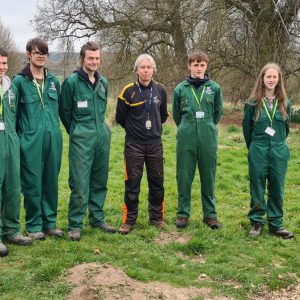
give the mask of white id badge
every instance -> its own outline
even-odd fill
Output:
[[[196,118],[204,118],[204,112],[202,111],[197,111],[196,114]]]
[[[0,122],[0,131],[4,131],[5,129],[5,123],[4,122]]]
[[[152,124],[151,125],[151,120],[146,120],[145,127],[146,125],[146,129],[150,129]]]
[[[77,103],[77,107],[80,108],[87,108],[88,106],[88,102],[86,101],[78,101]]]
[[[273,128],[269,127],[267,127],[265,131],[265,133],[266,133],[271,136],[274,136],[275,132],[275,130]]]

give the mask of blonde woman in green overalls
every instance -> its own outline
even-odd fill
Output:
[[[250,97],[245,106],[243,124],[243,134],[249,151],[248,156],[251,201],[248,216],[252,226],[249,236],[251,238],[259,236],[264,225],[268,223],[269,232],[284,239],[288,239],[293,237],[293,233],[284,229],[283,222],[283,214],[284,182],[290,154],[286,140],[289,130],[291,103],[286,94],[280,68],[276,63],[269,63],[263,67],[258,76]],[[268,191],[267,202],[264,198],[266,187]],[[267,222],[263,219],[265,214],[267,214]]]

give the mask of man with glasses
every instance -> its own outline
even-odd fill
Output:
[[[166,91],[162,85],[152,79],[156,71],[156,65],[154,59],[149,54],[142,54],[137,59],[134,66],[134,71],[137,76],[137,81],[129,84],[124,88],[118,98],[116,114],[116,121],[124,128],[126,133],[124,154],[125,162],[125,192],[123,210],[123,223],[119,229],[120,234],[127,234],[132,230],[137,218],[138,214],[139,195],[144,163],[146,166],[149,191],[148,200],[149,224],[160,228],[165,226],[164,219],[164,191],[163,150],[161,138],[162,130],[162,124],[166,121],[168,116]]]
[[[63,82],[61,96],[60,114],[62,122],[65,127],[70,139],[69,154],[69,163],[70,167],[69,178],[69,184],[71,191],[69,206],[68,221],[68,235],[72,241],[79,241],[81,237],[81,233],[83,225],[83,221],[87,208],[89,209],[89,223],[91,227],[109,233],[115,233],[116,229],[105,223],[105,218],[103,209],[107,191],[107,185],[109,166],[109,160],[111,133],[105,122],[105,114],[108,96],[108,80],[97,72],[101,62],[101,54],[99,45],[94,42],[88,42],[81,47],[80,56],[81,67],[74,72]]]
[[[48,56],[48,45],[42,40],[37,37],[28,41],[26,48],[26,54],[29,61],[28,65],[12,80],[16,87],[21,100],[18,103],[17,128],[20,139],[21,149],[21,176],[22,192],[24,196],[25,215],[27,235],[33,239],[41,240],[45,240],[45,234],[56,237],[63,237],[63,232],[56,228],[57,216],[58,192],[58,177],[61,165],[62,143],[62,136],[60,128],[58,109],[58,101],[60,86],[58,79],[45,68]]]
[[[17,92],[15,87],[11,82],[9,77],[5,75],[8,69],[8,54],[4,49],[0,48],[0,256],[5,256],[8,254],[8,250],[2,242],[2,240],[15,244],[22,245],[31,245],[31,239],[21,235],[19,218],[20,212],[20,197],[21,193],[20,186],[20,173],[19,169],[20,159],[19,149],[20,145],[15,127],[16,123],[16,114]]]

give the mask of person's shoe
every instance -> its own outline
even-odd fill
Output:
[[[203,223],[209,227],[213,230],[219,229],[223,226],[218,222],[217,218],[203,218]]]
[[[9,237],[5,239],[9,242],[9,243],[18,245],[27,246],[32,244],[32,239],[30,237],[26,237],[20,234],[18,235],[13,237]]]
[[[81,234],[79,230],[71,230],[73,231],[69,231],[68,234],[69,238],[73,241],[80,241],[81,237]]]
[[[249,238],[253,238],[258,237],[261,233],[263,226],[261,223],[257,222],[253,222],[252,224],[252,228],[249,233],[248,236]]]
[[[161,229],[159,228],[163,228],[166,227],[166,223],[162,220],[151,220],[153,221],[149,221],[149,225],[156,226],[154,227]]]
[[[188,218],[182,217],[177,217],[174,223],[175,224],[177,228],[185,228],[188,224]]]
[[[93,226],[92,227],[92,228],[96,228],[108,233],[115,233],[118,231],[115,228],[105,223],[102,224]]]
[[[27,232],[27,236],[33,240],[45,240],[45,234],[42,232]]]
[[[290,239],[294,237],[294,236],[293,232],[287,231],[289,230],[282,229],[278,229],[280,230],[274,231],[269,232],[274,235],[282,238],[283,239]]]
[[[123,223],[120,227],[118,231],[120,234],[127,234],[133,230],[133,225],[128,225],[130,224]]]
[[[47,235],[57,238],[60,238],[64,236],[64,232],[62,230],[58,229],[46,229],[45,231],[44,229],[44,234]]]
[[[0,241],[0,256],[3,257],[8,255],[8,250],[4,244]]]

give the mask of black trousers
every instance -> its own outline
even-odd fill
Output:
[[[125,193],[123,209],[123,224],[135,225],[138,214],[139,195],[140,191],[140,185],[143,174],[144,162],[146,167],[148,184],[148,203],[149,221],[156,221],[164,219],[164,189],[163,182],[164,184],[163,161],[163,150],[162,143],[148,145],[131,143],[127,142],[125,145],[124,153],[125,165]]]

